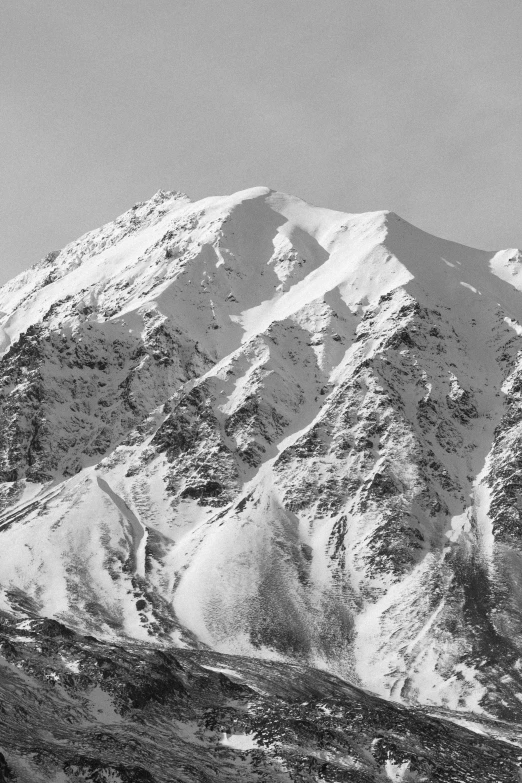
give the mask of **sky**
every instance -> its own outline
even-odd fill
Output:
[[[391,209],[422,229],[443,237],[485,249],[522,246],[522,57],[521,52],[522,0],[81,0],[6,0],[0,9],[0,283],[87,231],[110,220],[160,189],[182,190],[194,200],[262,185],[299,196],[314,204],[350,212]]]

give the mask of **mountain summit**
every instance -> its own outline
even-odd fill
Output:
[[[35,265],[0,289],[0,405],[0,609],[21,618],[43,616],[102,639],[134,641],[311,664],[396,700],[522,721],[522,256],[516,249],[488,253],[430,236],[388,211],[348,214],[310,206],[299,199],[262,187],[192,202],[183,194],[163,191]]]

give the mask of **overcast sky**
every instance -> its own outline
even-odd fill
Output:
[[[313,203],[351,212],[389,208],[428,232],[487,249],[522,245],[522,4],[521,0],[4,0],[0,10],[0,282],[162,188],[185,191],[192,199],[263,185],[295,194]]]

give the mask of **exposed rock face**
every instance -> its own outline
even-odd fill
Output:
[[[5,612],[36,613],[107,640],[128,639],[317,665],[396,700],[483,712],[505,719],[521,719],[522,570],[522,362],[522,260],[518,251],[482,252],[431,237],[390,213],[345,214],[312,207],[292,197],[261,188],[193,203],[181,194],[161,192],[102,229],[89,233],[0,289],[1,330],[0,393],[3,414],[0,423],[0,600]]]

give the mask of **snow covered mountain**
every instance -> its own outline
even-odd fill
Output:
[[[389,212],[347,214],[319,208],[264,187],[192,203],[184,194],[163,192],[45,259],[1,288],[0,429],[0,610],[52,617],[81,632],[108,639],[121,638],[312,664],[397,700],[484,713],[504,719],[522,720],[522,256],[517,249],[486,253],[430,236]]]

